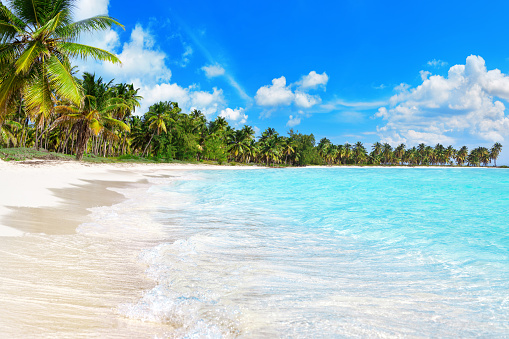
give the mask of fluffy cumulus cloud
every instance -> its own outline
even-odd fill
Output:
[[[311,95],[307,93],[298,91],[296,91],[294,101],[295,99],[295,103],[298,107],[305,108],[309,108],[321,102],[321,101],[320,97]]]
[[[272,85],[267,85],[260,88],[258,90],[255,97],[256,103],[261,106],[271,107],[282,106],[287,106],[294,104],[300,108],[310,108],[317,104],[321,103],[321,98],[317,95],[312,95],[306,92],[321,85],[325,90],[325,86],[328,80],[328,76],[325,73],[321,74],[317,74],[314,70],[307,75],[303,76],[301,80],[295,83],[288,85],[285,77],[276,78],[272,80]],[[297,89],[293,91],[292,87],[297,87]]]
[[[286,86],[286,79],[283,75],[282,77],[278,78],[272,80],[272,85],[262,86],[264,87],[259,88],[255,97],[256,103],[261,106],[269,106],[290,105],[294,99],[294,95],[290,88]]]
[[[303,76],[301,80],[298,84],[304,89],[309,89],[316,88],[320,86],[326,86],[327,83],[329,79],[327,74],[325,72],[321,74],[316,73],[315,71],[311,71],[308,75]]]
[[[225,74],[225,69],[221,66],[218,64],[213,64],[215,65],[204,66],[201,68],[205,73],[205,75],[209,78],[220,76]]]
[[[117,80],[124,81],[143,78],[148,79],[152,82],[169,81],[171,77],[171,71],[166,65],[166,54],[158,49],[155,45],[155,40],[153,36],[140,25],[136,25],[135,29],[131,33],[130,41],[124,44],[122,50],[118,55],[122,63],[121,65],[117,65],[109,63],[103,63],[103,71]]]
[[[244,113],[244,108],[237,108],[235,109],[227,108],[223,110],[222,110],[219,116],[223,117],[229,121],[234,123],[238,125],[242,125],[246,123],[249,116]]]
[[[383,119],[385,125],[378,128],[379,134],[385,142],[406,142],[410,144],[416,144],[422,142],[430,144],[437,143],[455,143],[458,136],[467,134],[472,138],[489,142],[502,142],[509,134],[509,118],[505,114],[505,104],[500,100],[509,100],[509,76],[497,69],[488,71],[483,57],[470,55],[464,65],[455,65],[450,68],[446,77],[437,75],[423,74],[422,79],[422,84],[413,89],[407,86],[398,86],[397,93],[390,100],[390,107],[380,107],[374,118]]]

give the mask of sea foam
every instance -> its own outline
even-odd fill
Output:
[[[169,324],[169,337],[289,336],[297,337],[372,336],[503,336],[509,334],[509,249],[507,215],[509,211],[509,178],[507,171],[420,169],[337,169],[331,168],[246,171],[202,171],[154,181],[151,187],[127,192],[128,200],[109,209],[94,210],[95,225],[82,225],[80,231],[115,237],[124,236],[146,240],[138,259],[155,285],[136,302],[119,305],[119,314],[137,321]]]

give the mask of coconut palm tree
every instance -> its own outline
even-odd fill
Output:
[[[452,145],[449,145],[445,150],[445,157],[448,164],[452,165],[453,163],[452,159],[454,159],[456,155],[457,151],[458,150],[454,149]]]
[[[28,112],[33,117],[39,115],[47,116],[52,112],[56,98],[65,99],[78,107],[82,102],[82,88],[74,76],[70,60],[77,57],[85,59],[90,57],[95,59],[119,63],[119,59],[114,55],[102,49],[76,43],[82,33],[108,29],[114,25],[122,26],[114,19],[108,16],[97,16],[76,22],[72,18],[72,10],[78,0],[47,0],[43,1],[29,0],[9,0],[10,9],[4,5],[0,3],[0,80],[0,115],[4,115],[9,104],[16,100],[19,95],[23,95]]]
[[[162,131],[167,132],[167,124],[176,122],[172,117],[172,113],[176,113],[180,112],[180,108],[175,103],[169,102],[158,102],[150,107],[147,116],[148,129],[152,131],[152,134],[143,152],[142,156],[146,155],[153,138],[156,134],[159,135]]]
[[[113,114],[120,109],[125,109],[126,104],[117,98],[111,98],[111,94],[108,90],[111,83],[104,83],[101,78],[95,79],[95,74],[84,73],[81,85],[85,94],[79,105],[72,104],[62,105],[55,107],[56,112],[62,115],[53,123],[51,130],[62,125],[70,125],[76,134],[76,159],[81,160],[87,148],[89,139],[92,135],[97,136],[104,131],[108,132],[115,128],[130,131],[129,126],[123,122],[112,117]]]
[[[387,143],[384,143],[382,147],[382,151],[381,155],[383,156],[384,162],[385,165],[389,164],[392,160],[393,154],[393,150],[391,145]]]
[[[494,165],[496,168],[496,160],[501,152],[502,146],[501,144],[497,142],[497,143],[494,144],[490,151],[490,159],[494,160]]]
[[[354,153],[355,163],[358,164],[365,161],[367,154],[366,148],[364,147],[363,143],[359,141],[354,146]]]
[[[403,157],[404,159],[406,145],[402,143],[396,147],[393,153],[394,156],[396,161],[399,163],[403,162]]]
[[[455,158],[456,163],[461,166],[467,161],[468,155],[469,155],[467,146],[462,146],[457,152],[454,158]]]

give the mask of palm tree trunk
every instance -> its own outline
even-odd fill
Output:
[[[83,123],[82,124],[86,126],[80,126],[82,127],[78,132],[77,139],[77,143],[76,160],[81,161],[83,157],[85,151],[87,147],[88,140],[90,136],[90,132],[87,126]]]
[[[149,147],[153,137],[155,134],[156,133],[153,133],[144,151],[142,155],[142,157],[145,157],[145,153],[146,153]]]

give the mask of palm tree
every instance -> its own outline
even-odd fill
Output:
[[[494,144],[490,151],[490,159],[493,159],[494,161],[494,165],[496,168],[496,160],[501,152],[502,146],[501,144],[497,142],[497,143]]]
[[[384,160],[384,164],[386,165],[390,163],[393,155],[393,153],[391,145],[387,143],[384,143],[382,147],[382,153]]]
[[[454,149],[452,145],[449,145],[445,150],[445,156],[447,163],[449,163],[451,165],[453,164],[452,159],[454,159],[456,155],[457,151],[458,150]]]
[[[479,160],[485,165],[483,166],[487,166],[490,161],[490,154],[489,150],[485,147],[479,147],[477,148],[479,156]]]
[[[403,157],[404,159],[406,145],[402,143],[396,147],[393,153],[394,156],[396,160],[399,163],[403,162]]]
[[[57,106],[55,110],[62,115],[52,125],[51,129],[68,123],[72,126],[72,130],[76,131],[76,159],[81,160],[86,150],[89,139],[92,135],[98,135],[108,127],[113,128],[118,128],[129,131],[129,127],[123,122],[112,117],[113,112],[119,109],[124,109],[126,105],[117,98],[111,98],[108,90],[109,84],[102,82],[102,78],[95,79],[95,75],[84,72],[82,84],[85,96],[79,105],[70,104]]]
[[[455,156],[455,160],[457,164],[461,166],[467,161],[468,155],[468,150],[467,146],[462,146],[457,152]]]
[[[366,159],[367,155],[367,152],[362,142],[358,141],[354,146],[354,151],[355,163],[358,164]]]
[[[74,78],[70,59],[78,57],[84,59],[90,57],[119,64],[119,59],[111,53],[101,49],[81,44],[76,42],[82,33],[108,29],[114,25],[123,26],[114,19],[108,16],[97,16],[76,22],[72,21],[72,10],[77,0],[47,0],[43,1],[27,0],[10,0],[10,9],[0,3],[0,80],[0,115],[4,115],[7,108],[20,94],[24,96],[27,109],[31,116],[43,115],[48,116],[53,110],[56,97],[67,100],[78,107],[82,102],[82,90],[78,81]]]
[[[322,138],[317,146],[318,152],[323,159],[329,164],[329,162],[327,159],[327,155],[331,147],[331,143],[329,139],[325,138]]]
[[[171,118],[171,114],[175,109],[175,105],[171,105],[174,103],[168,102],[158,102],[150,107],[147,115],[148,119],[147,120],[149,130],[153,132],[143,152],[142,156],[145,156],[154,136],[159,135],[162,131],[167,132],[167,122],[175,122],[173,118]],[[177,104],[176,108],[180,111]]]

